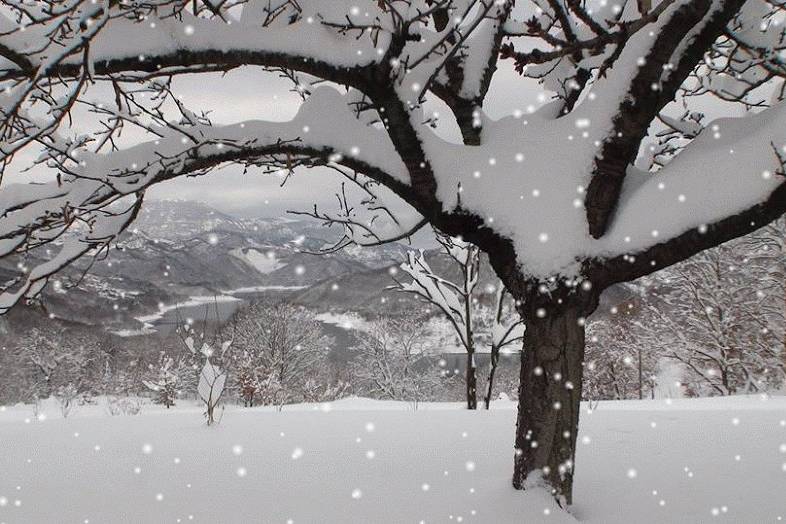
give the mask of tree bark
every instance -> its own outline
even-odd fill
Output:
[[[580,307],[565,304],[546,311],[541,309],[534,315],[527,314],[521,363],[518,413],[516,434],[513,485],[517,489],[525,489],[532,486],[546,485],[558,501],[564,506],[572,504],[572,488],[582,383],[582,367],[585,345],[584,316]]]
[[[477,409],[477,377],[474,354],[474,347],[470,346],[467,351],[466,380],[466,388],[467,408],[471,410]]]

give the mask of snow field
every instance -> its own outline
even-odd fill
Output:
[[[145,405],[141,415],[109,417],[102,405],[81,407],[69,419],[62,419],[54,404],[45,404],[37,421],[30,405],[0,409],[0,447],[3,451],[0,481],[0,523],[154,523],[175,522],[244,523],[562,523],[578,521],[598,524],[633,523],[776,523],[786,517],[786,398],[744,398],[600,403],[590,415],[583,404],[573,516],[566,514],[543,491],[517,492],[510,487],[515,404],[499,401],[492,411],[467,412],[455,404],[425,404],[415,413],[407,403],[346,399],[326,406],[300,405],[283,409],[227,407],[219,426],[205,427],[199,408],[182,400],[174,410]]]

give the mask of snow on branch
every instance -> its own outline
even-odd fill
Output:
[[[719,60],[765,44],[773,51],[750,57],[750,66],[777,79],[780,36],[772,36],[774,4],[697,1],[629,2],[623,7],[599,1],[386,0],[359,4],[350,0],[203,3],[155,0],[109,3],[62,0],[35,4],[7,1],[0,29],[3,81],[0,166],[10,165],[37,146],[44,150],[36,165],[50,167],[53,181],[38,185],[0,185],[0,257],[48,244],[59,247],[83,228],[89,232],[107,206],[140,202],[147,186],[182,175],[200,175],[226,162],[288,172],[298,167],[328,166],[361,194],[359,203],[339,192],[339,212],[307,211],[310,216],[344,228],[345,235],[332,250],[354,243],[366,245],[406,237],[427,222],[492,254],[505,282],[584,282],[591,274],[613,281],[645,270],[624,260],[676,241],[685,243],[672,255],[645,262],[651,269],[684,257],[782,213],[782,111],[778,105],[744,119],[705,124],[698,114],[692,123],[663,114],[665,106],[699,75],[706,51]],[[291,123],[249,122],[219,127],[211,124],[208,113],[191,110],[172,92],[170,77],[185,72],[225,71],[240,65],[260,65],[293,81],[306,102]],[[557,93],[555,103],[492,121],[482,108],[489,75],[495,71],[498,45],[503,38],[526,40],[544,53],[572,46],[572,52],[522,72]],[[642,174],[632,167],[658,120],[675,131],[658,155],[659,172]],[[464,136],[461,144],[446,139],[422,106],[431,94],[446,100]],[[74,134],[72,107],[88,108],[92,134]],[[412,220],[394,216],[385,190],[411,205],[417,213]],[[153,141],[130,146],[122,130],[131,127]],[[766,37],[755,34],[752,23],[755,13],[767,13]],[[112,89],[104,101],[87,100],[94,87]],[[709,234],[686,240],[682,236],[705,227]],[[512,13],[526,26],[516,30]],[[600,38],[598,47],[581,43]],[[723,54],[725,42],[736,50]],[[395,226],[382,231],[384,220]],[[707,66],[714,75],[726,72]]]
[[[503,28],[513,6],[513,1],[485,0],[471,3],[466,13],[458,17],[460,23],[442,38],[447,42],[452,40],[452,46],[442,59],[440,65],[432,72],[432,81],[425,84],[424,90],[434,88],[438,94],[450,91],[452,95],[479,105],[488,88],[501,41],[504,35]],[[432,82],[439,85],[432,87]]]
[[[141,197],[130,206],[120,211],[96,211],[86,216],[79,217],[69,212],[67,205],[63,210],[61,219],[62,223],[61,229],[44,229],[32,239],[37,245],[47,244],[63,237],[62,246],[55,256],[30,270],[21,278],[21,286],[17,280],[0,287],[0,314],[6,313],[11,307],[24,298],[31,298],[39,295],[52,275],[91,251],[97,251],[96,256],[105,253],[110,244],[134,219],[141,205]],[[0,240],[0,249],[17,248],[23,241],[18,241],[20,235],[9,240]]]
[[[361,5],[352,0],[301,0],[297,1],[201,3],[211,9],[187,9],[184,2],[141,0],[118,3],[69,0],[41,2],[54,6],[51,13],[44,8],[41,13],[11,1],[3,2],[24,30],[6,18],[0,53],[7,63],[0,73],[0,80],[27,78],[34,74],[75,78],[86,65],[92,76],[124,75],[128,79],[139,73],[158,75],[229,69],[244,65],[287,68],[307,73],[342,84],[360,86],[367,79],[356,72],[393,61],[403,65],[399,71],[408,75],[419,69],[415,76],[434,77],[455,54],[463,58],[453,68],[469,68],[465,90],[477,91],[478,77],[474,71],[495,58],[496,48],[488,42],[507,15],[512,3],[493,0],[418,0],[366,2]],[[90,28],[90,34],[81,34],[65,22],[75,20],[76,26]]]
[[[407,261],[401,265],[401,269],[413,279],[410,283],[397,283],[396,289],[418,295],[436,306],[442,311],[453,326],[462,343],[466,347],[469,343],[467,337],[467,326],[469,321],[466,304],[470,297],[465,293],[466,286],[456,284],[437,275],[426,261],[423,251],[418,253],[410,251],[407,255]]]
[[[472,306],[473,294],[479,281],[480,259],[480,251],[477,247],[462,240],[437,233],[436,238],[442,247],[442,251],[459,267],[461,274],[461,279],[458,284],[440,276],[430,268],[423,251],[417,252],[410,251],[407,255],[407,261],[399,267],[412,278],[412,283],[397,282],[393,289],[416,294],[439,308],[451,323],[465,348],[472,348]]]
[[[612,124],[596,156],[592,179],[587,189],[586,209],[590,232],[597,239],[604,234],[617,204],[628,165],[633,163],[652,122],[668,102],[672,101],[680,87],[702,59],[705,51],[722,32],[738,8],[734,2],[717,3],[705,2],[676,2],[657,22],[650,25],[650,32],[642,31],[628,41],[615,60],[614,65],[592,88],[605,100],[595,115]]]
[[[607,235],[598,242],[597,255],[616,260],[608,264],[621,272],[619,278],[626,278],[633,274],[646,274],[688,257],[702,250],[763,226],[786,211],[786,178],[783,173],[786,144],[786,103],[779,103],[771,108],[746,117],[720,119],[713,122],[655,175],[637,173],[635,168],[630,168],[619,206]]]
[[[68,2],[53,2],[57,9],[49,16],[29,15],[26,9],[13,5],[16,16],[25,27],[25,31],[15,31],[3,37],[3,57],[25,57],[25,62],[5,71],[5,78],[18,78],[36,70],[68,76],[74,74],[86,59],[96,75],[136,71],[154,72],[172,67],[185,68],[210,63],[230,68],[247,64],[266,66],[285,66],[334,74],[338,80],[339,70],[361,67],[378,61],[389,44],[393,28],[391,19],[369,2],[368,9],[374,13],[372,25],[367,25],[366,11],[352,10],[349,1],[286,3],[276,19],[288,19],[288,23],[276,23],[253,12],[239,20],[229,8],[222,9],[225,18],[196,15],[183,7],[181,2],[137,1],[118,3],[72,0]],[[99,16],[109,20],[103,28],[85,40],[64,22],[67,18],[82,20],[82,26],[96,27]],[[86,57],[65,48],[55,57],[50,57],[51,50],[71,41],[86,49],[85,42],[90,42]],[[370,27],[378,29],[374,38],[357,38]],[[55,35],[51,30],[61,24],[65,27]],[[85,6],[90,6],[91,12],[84,13]]]
[[[0,188],[0,256],[26,251],[49,243],[62,243],[59,255],[28,273],[24,284],[15,289],[18,281],[2,289],[0,311],[4,311],[24,297],[35,297],[40,291],[50,275],[98,246],[105,247],[121,233],[133,219],[146,189],[152,185],[178,176],[203,174],[224,163],[232,161],[281,169],[291,169],[295,166],[345,165],[389,183],[408,184],[407,174],[384,132],[366,125],[351,113],[344,98],[333,88],[325,86],[316,90],[292,121],[280,123],[252,121],[230,126],[191,125],[186,135],[170,130],[161,130],[161,139],[105,154],[93,154],[80,150],[49,159],[64,176],[45,184],[12,184]],[[135,203],[119,213],[115,208],[129,198]],[[337,134],[334,126],[339,126],[344,132]]]

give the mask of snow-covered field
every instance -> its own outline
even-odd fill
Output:
[[[43,405],[44,420],[36,420],[30,405],[0,409],[0,523],[165,523],[169,522],[246,523],[553,523],[578,521],[596,523],[766,523],[786,520],[786,397],[748,398],[601,403],[590,415],[583,409],[573,516],[565,515],[543,492],[515,492],[509,485],[515,412],[513,404],[499,402],[492,412],[466,412],[454,404],[426,404],[414,413],[408,404],[349,399],[326,406],[292,406],[281,411],[228,407],[219,426],[204,427],[199,407],[182,405],[172,410],[146,405],[139,416],[108,416],[104,405],[82,407],[64,420],[54,404]]]

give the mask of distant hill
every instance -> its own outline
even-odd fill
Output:
[[[339,239],[340,231],[325,227],[315,221],[261,218],[253,219],[232,217],[203,203],[178,200],[150,200],[142,209],[138,218],[107,256],[88,267],[88,260],[82,261],[57,277],[58,285],[50,286],[43,297],[47,310],[62,318],[114,328],[132,326],[134,317],[157,310],[159,303],[172,304],[193,295],[206,296],[226,293],[236,289],[281,286],[307,287],[338,277],[364,273],[389,266],[401,260],[408,247],[401,243],[362,249],[351,249],[327,255],[309,254]],[[0,261],[0,281],[8,281],[20,274],[18,264],[30,266],[44,258],[42,252],[35,252],[22,259]]]
[[[105,330],[137,329],[142,326],[135,318],[157,312],[160,306],[187,301],[188,297],[230,294],[239,289],[265,289],[280,287],[292,289],[291,300],[317,311],[346,311],[372,316],[379,312],[414,307],[419,303],[412,295],[388,291],[393,275],[410,247],[402,243],[365,248],[352,248],[328,255],[309,254],[335,242],[341,232],[312,221],[287,218],[237,218],[221,212],[203,203],[183,200],[151,200],[143,207],[137,220],[105,258],[88,267],[88,261],[82,261],[58,277],[59,285],[50,286],[44,296],[45,310],[25,308],[27,316],[52,314],[65,321],[97,326]],[[447,257],[436,251],[428,251],[427,257],[432,269],[451,279],[458,279],[458,270]],[[620,303],[636,295],[630,286],[618,286],[605,293],[604,304]],[[8,281],[18,273],[17,261],[0,260],[0,281]],[[481,290],[496,285],[496,278],[484,258],[481,273]],[[23,264],[33,265],[41,253],[31,253]],[[610,308],[602,304],[599,315]],[[17,313],[13,322],[23,322]]]

